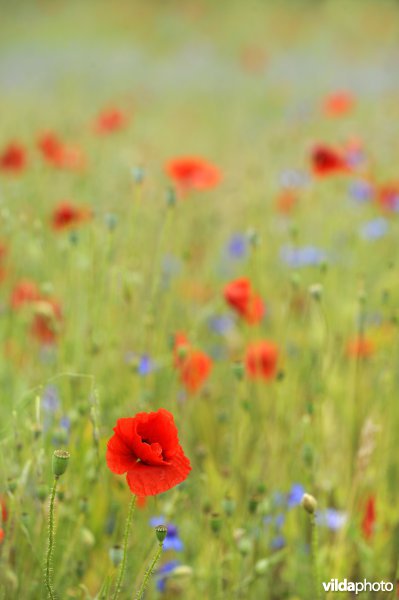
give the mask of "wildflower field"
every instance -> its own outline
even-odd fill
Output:
[[[36,1],[1,2],[0,33],[0,330],[2,340],[0,426],[0,600],[80,599],[101,600],[313,600],[358,597],[351,587],[340,591],[337,582],[381,582],[358,595],[364,598],[396,598],[399,573],[399,357],[398,336],[399,314],[399,3],[386,1],[151,0]]]

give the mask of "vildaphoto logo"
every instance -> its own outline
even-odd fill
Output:
[[[378,592],[381,591],[392,592],[394,588],[394,584],[391,582],[378,581],[380,582],[370,582],[365,579],[362,581],[353,582],[346,579],[340,581],[337,579],[332,579],[328,582],[323,582],[323,587],[326,592],[353,592],[357,594],[368,591]]]

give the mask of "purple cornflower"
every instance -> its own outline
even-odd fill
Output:
[[[230,315],[224,314],[226,315],[216,315],[210,318],[208,322],[209,326],[212,331],[221,335],[225,334],[233,328],[234,324],[234,319]]]
[[[179,536],[178,529],[174,524],[169,523],[167,526],[167,534],[163,543],[163,550],[166,551],[172,550],[178,552],[184,551],[184,545],[182,541]],[[159,517],[153,517],[150,521],[151,526],[154,527],[161,525],[165,523],[165,519],[161,516]]]
[[[320,265],[326,258],[326,254],[324,251],[313,246],[307,246],[298,248],[287,246],[283,246],[280,253],[281,260],[294,269],[300,267]]]
[[[248,241],[247,236],[242,234],[238,233],[237,234],[233,234],[229,241],[227,245],[227,252],[229,257],[235,260],[245,258],[247,253],[248,245]]]
[[[301,484],[297,484],[295,482],[292,486],[287,498],[287,505],[291,508],[300,505],[303,495],[305,492],[305,488]]]
[[[380,217],[366,223],[362,226],[360,231],[361,235],[364,239],[371,240],[376,240],[382,237],[387,233],[389,226],[388,221],[382,217]]]
[[[54,385],[51,384],[46,386],[43,392],[41,400],[43,410],[49,413],[54,413],[59,409],[60,403],[58,388]]]
[[[346,513],[332,508],[328,508],[323,511],[316,513],[316,521],[320,526],[324,526],[333,531],[337,531],[346,523],[347,517]]]
[[[156,583],[158,591],[163,593],[166,588],[166,582],[168,578],[172,573],[180,564],[180,562],[176,560],[172,560],[174,561],[169,561],[165,563],[156,571],[156,575],[157,583]]]
[[[373,189],[371,185],[367,182],[362,180],[352,182],[349,186],[349,193],[352,198],[356,201],[361,203],[371,201],[373,194]]]

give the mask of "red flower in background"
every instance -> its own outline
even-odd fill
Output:
[[[255,324],[261,321],[265,313],[265,306],[260,296],[253,291],[251,283],[248,278],[243,277],[235,280],[226,285],[224,289],[224,297],[227,303],[242,317],[250,324]]]
[[[25,169],[27,161],[26,156],[26,151],[24,147],[20,144],[16,142],[12,142],[5,148],[0,156],[0,170],[6,171],[14,173],[18,173]]]
[[[376,197],[377,201],[382,209],[389,212],[397,212],[399,209],[399,182],[391,182],[379,186],[376,190]]]
[[[277,212],[281,214],[291,214],[298,202],[298,195],[296,191],[290,190],[282,190],[276,199],[276,204],[275,204]]]
[[[169,411],[162,408],[156,412],[144,413],[138,413],[134,417],[118,419],[113,435],[108,442],[106,456],[107,465],[112,472],[118,474],[126,473],[127,482],[132,492],[141,497],[160,494],[174,487],[186,479],[191,469],[190,463],[179,443],[177,430],[173,416]]]
[[[127,125],[128,120],[125,114],[120,110],[116,108],[109,108],[101,112],[96,119],[94,126],[95,131],[100,134],[107,134],[119,130],[123,128]]]
[[[168,175],[182,191],[197,190],[204,190],[212,188],[218,185],[221,179],[221,173],[217,167],[203,159],[198,157],[182,157],[171,160],[167,163],[165,168]]]
[[[375,347],[373,342],[367,338],[363,337],[358,337],[348,342],[346,350],[347,350],[347,355],[351,357],[368,358],[373,355],[375,351]]]
[[[338,117],[343,116],[351,112],[355,105],[355,100],[354,96],[350,93],[345,91],[339,91],[329,95],[325,99],[323,105],[323,110],[326,115],[330,117]]]
[[[1,511],[0,528],[0,544],[1,544],[4,538],[4,533],[3,524],[5,524],[8,518],[8,514],[5,502],[0,496],[0,507]]]
[[[51,132],[47,132],[40,137],[38,141],[38,147],[41,152],[44,159],[51,165],[59,168],[74,169],[80,169],[84,167],[86,162],[84,155],[80,148],[76,146],[63,143],[55,133]]]
[[[34,304],[35,312],[34,319],[32,325],[32,333],[37,340],[43,344],[47,345],[51,345],[55,343],[58,336],[60,327],[62,320],[61,304],[56,299],[41,299]]]
[[[347,173],[350,171],[349,166],[343,153],[340,151],[329,146],[323,145],[319,145],[314,147],[311,154],[311,164],[314,175],[319,176],[326,176]]]
[[[21,280],[13,289],[11,296],[11,305],[14,310],[18,309],[26,304],[27,304],[40,300],[40,292],[38,287],[36,283],[32,281],[28,280]]]
[[[59,204],[54,211],[52,217],[52,228],[59,231],[72,229],[90,218],[91,214],[87,208],[77,207],[68,201],[64,201]]]
[[[175,336],[174,359],[174,365],[178,370],[180,375],[180,379],[186,390],[191,393],[195,393],[199,391],[211,373],[212,367],[212,360],[205,352],[192,348],[184,333],[179,333]]]
[[[277,368],[279,352],[277,345],[271,341],[262,340],[250,344],[247,349],[245,359],[246,370],[249,377],[252,378],[260,378],[266,380],[270,380],[274,378],[277,372]]]
[[[364,508],[363,519],[362,517],[361,527],[363,535],[366,540],[370,540],[374,533],[375,524],[376,520],[376,501],[374,495],[368,497]]]

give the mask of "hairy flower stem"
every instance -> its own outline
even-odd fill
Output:
[[[315,515],[314,512],[311,516],[311,543],[312,559],[313,581],[314,579],[315,598],[318,600],[322,599],[321,593],[319,569],[318,552],[318,532],[316,522]]]
[[[45,570],[45,583],[48,593],[48,598],[51,600],[55,600],[55,594],[53,586],[52,577],[53,572],[52,565],[52,560],[55,543],[54,539],[55,535],[54,518],[54,507],[56,491],[59,476],[55,475],[54,482],[51,491],[49,506],[48,536],[48,541]]]
[[[135,600],[140,600],[143,598],[144,592],[148,584],[150,578],[158,561],[160,557],[162,552],[163,542],[160,542],[156,553],[150,565],[145,574],[143,581],[139,590],[137,593]]]
[[[121,590],[125,571],[126,567],[127,554],[127,550],[131,526],[134,512],[136,504],[137,496],[133,494],[130,504],[127,518],[125,527],[123,547],[123,557],[120,565],[118,577],[113,595],[111,600],[116,600],[118,597]]]

